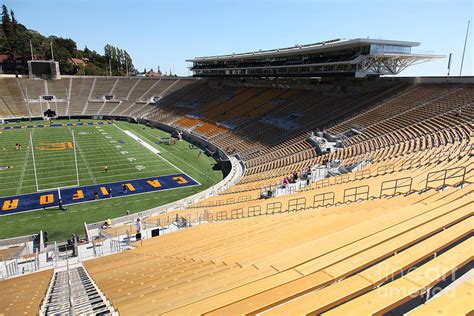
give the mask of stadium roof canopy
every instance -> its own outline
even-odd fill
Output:
[[[263,50],[244,53],[202,57],[186,60],[194,64],[190,67],[195,76],[205,77],[209,76],[266,77],[333,77],[337,76],[354,77],[365,77],[369,75],[392,75],[397,74],[409,66],[418,63],[445,57],[439,55],[417,54],[411,53],[412,47],[420,46],[418,42],[358,38],[349,40],[337,39],[317,43],[277,49]]]

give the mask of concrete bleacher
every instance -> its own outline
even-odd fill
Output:
[[[76,79],[72,79],[72,84],[70,85],[69,100],[69,105],[67,109],[68,115],[81,115],[88,101],[91,92],[93,88],[94,80],[92,79],[78,78]]]
[[[30,111],[27,105],[18,79],[14,78],[0,78],[0,111],[2,118],[15,117],[27,117],[31,116]]]

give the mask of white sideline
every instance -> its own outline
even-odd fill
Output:
[[[148,149],[157,154],[160,154],[160,151],[154,147],[154,146],[143,140],[131,132],[127,130],[124,130],[115,124],[112,125],[114,126],[120,130],[136,140],[137,140],[144,146]],[[175,168],[180,172],[186,175],[195,182],[199,185],[201,185],[201,183],[179,168],[177,166],[166,159],[163,156],[159,155],[160,158],[164,161]]]
[[[123,130],[123,132],[127,134],[129,136],[137,141],[146,148],[155,154],[160,154],[160,151],[151,145],[144,141],[140,138],[131,132],[127,130]]]

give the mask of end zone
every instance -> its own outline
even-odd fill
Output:
[[[6,197],[0,198],[0,216],[41,209],[58,206],[59,198],[61,198],[63,205],[68,205],[126,196],[174,189],[200,185],[200,183],[183,173],[169,175],[156,177],[122,181],[109,183],[58,189],[39,193],[35,193]]]

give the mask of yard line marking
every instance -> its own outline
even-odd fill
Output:
[[[89,175],[94,182],[97,182],[95,177],[92,172],[86,159],[85,156],[82,151],[80,147],[78,142],[77,141],[75,145],[76,145],[80,155],[85,165]]]
[[[160,155],[158,155],[161,159],[165,161],[174,167],[179,171],[182,173],[186,174],[185,172],[176,166]],[[148,142],[142,141],[144,142],[140,142],[143,146],[151,150],[152,151],[149,147],[151,147],[155,150],[153,151],[157,151],[157,150],[154,146],[147,143]],[[124,130],[119,127],[115,124],[113,124],[114,126],[123,132],[127,135],[132,138],[134,138]],[[191,179],[197,182],[196,180],[191,177]]]
[[[137,140],[137,139],[141,140],[138,142],[151,151],[157,153],[160,158],[165,161],[172,166],[182,173],[185,174],[198,184],[201,185],[201,183],[182,170],[172,163],[163,157],[155,147],[154,145],[150,145],[149,143],[144,140],[141,139],[131,132],[130,131],[126,131],[117,126],[117,124],[113,124],[115,127],[133,139]]]
[[[179,157],[163,146],[158,144],[155,145],[160,148],[166,152],[174,157],[175,159],[180,161],[187,166],[192,169],[199,173],[203,176],[209,179],[214,181],[215,184],[216,182],[210,176],[193,166]],[[150,135],[150,136],[155,137],[155,135],[151,134],[145,130],[144,133]],[[160,155],[160,157],[169,163],[169,161],[164,158]],[[145,135],[144,138],[149,140]],[[192,179],[197,182],[196,180],[191,177],[191,179]],[[180,171],[184,173],[184,172],[179,169]],[[172,165],[176,167],[176,166],[170,163]]]
[[[140,158],[141,162],[149,164],[150,167],[157,166],[155,167],[159,169],[167,166],[172,169],[174,169],[172,166],[163,161],[158,160],[150,158],[151,157],[143,158],[142,156],[134,154],[133,158]],[[108,162],[110,166],[119,166],[123,164],[123,159],[127,159],[125,157],[121,156],[118,153],[113,155],[113,160]],[[42,168],[36,171],[38,176],[46,174],[54,174],[60,171],[57,170],[46,168]],[[103,166],[104,159],[95,159],[87,161],[93,170],[95,166],[96,167]],[[52,163],[58,160],[43,160],[45,164]],[[17,178],[17,175],[9,175],[7,176],[1,177],[6,179],[12,177]],[[33,172],[27,171],[26,174],[27,175]],[[78,167],[82,170],[86,167]],[[85,153],[81,148],[83,154]],[[121,160],[115,160],[119,158]]]
[[[18,183],[16,193],[17,195],[20,194],[22,187],[25,174],[28,161],[29,153],[29,148],[27,148],[24,160],[24,162],[19,180],[20,180]]]
[[[72,134],[73,147],[74,153],[74,159],[76,172],[77,180],[77,186],[81,185],[80,184],[79,176],[79,172],[77,160],[76,145],[75,137],[74,132],[74,130],[71,130],[70,128],[70,130]]]
[[[34,154],[34,150],[32,138],[32,132],[30,132],[30,144],[32,153],[33,163],[35,178],[37,191],[39,191],[38,181],[36,169],[36,166]]]

